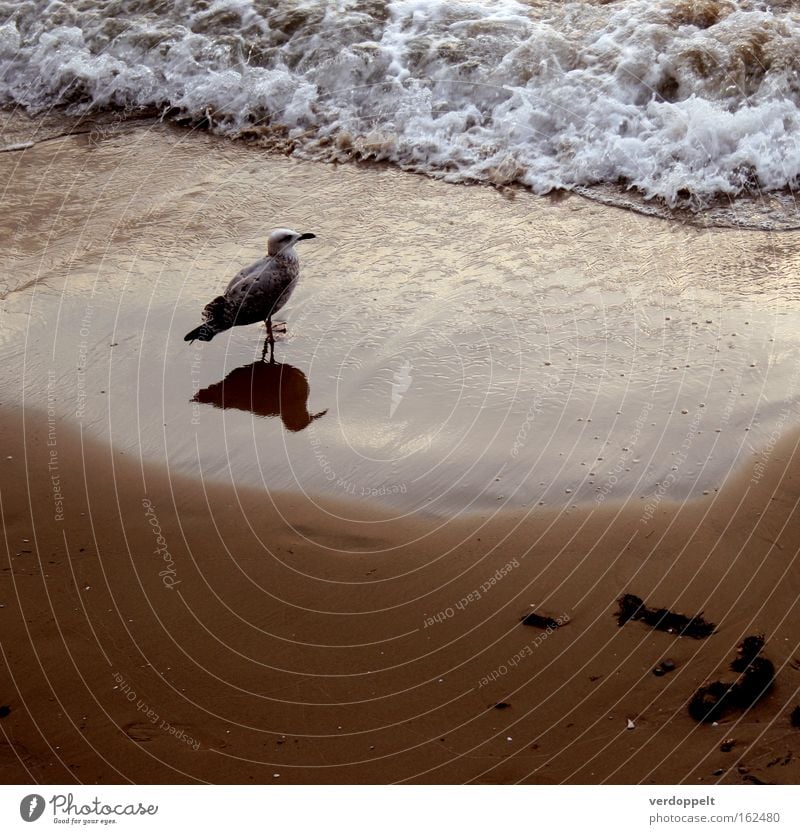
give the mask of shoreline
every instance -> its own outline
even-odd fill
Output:
[[[217,133],[201,122],[195,124],[167,119],[167,111],[158,115],[152,107],[139,110],[110,110],[73,116],[53,108],[43,115],[32,117],[20,107],[0,106],[4,131],[12,134],[18,130],[25,136],[44,119],[55,132],[40,139],[26,139],[0,148],[0,153],[19,153],[43,143],[70,137],[88,136],[90,141],[128,134],[144,129],[160,129],[209,138],[242,146],[256,153],[267,153],[276,159],[289,158],[303,162],[337,167],[347,165],[369,171],[395,171],[455,187],[488,189],[512,201],[519,196],[541,199],[556,203],[573,196],[610,208],[697,229],[713,228],[718,231],[768,231],[772,233],[797,232],[800,228],[800,220],[792,219],[796,212],[796,201],[790,189],[738,195],[734,198],[720,196],[701,209],[668,206],[661,198],[647,198],[640,192],[619,184],[599,183],[556,189],[544,194],[537,194],[530,187],[516,181],[498,182],[483,180],[449,182],[445,173],[406,168],[394,162],[356,157],[345,160],[292,153],[296,149],[281,135],[271,136],[269,132],[233,136]],[[60,133],[64,124],[70,127]]]

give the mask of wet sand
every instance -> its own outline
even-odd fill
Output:
[[[120,125],[0,155],[8,186],[0,228],[10,244],[0,255],[7,288],[2,302],[5,403],[54,404],[57,417],[130,454],[165,463],[172,471],[238,484],[302,491],[334,500],[376,498],[395,512],[435,515],[659,496],[679,500],[713,490],[795,420],[800,358],[800,299],[795,280],[800,233],[775,234],[689,228],[592,203],[578,196],[549,200],[527,194],[452,186],[386,168],[335,167],[269,155],[261,149],[186,131]],[[318,240],[299,246],[304,278],[285,313],[289,332],[275,354],[287,372],[260,379],[263,327],[238,328],[206,345],[185,343],[182,336],[200,321],[200,311],[238,269],[263,254],[267,230],[277,222],[318,233]]]
[[[8,184],[3,214],[3,407],[0,493],[9,559],[0,577],[0,643],[3,653],[0,773],[10,782],[602,782],[798,782],[797,740],[787,715],[799,701],[796,508],[800,490],[796,447],[800,304],[795,282],[798,236],[682,227],[569,197],[555,200],[448,185],[386,169],[323,166],[180,130],[114,124],[89,134],[57,138],[0,157]],[[302,251],[303,281],[285,312],[289,334],[276,345],[276,365],[259,362],[263,330],[245,327],[202,347],[182,342],[205,303],[238,267],[260,255],[267,229],[278,221],[320,235]],[[700,728],[687,716],[686,703],[705,678],[721,675],[743,636],[763,632],[778,675],[775,689],[752,710]],[[703,642],[652,632],[640,623],[615,624],[615,600],[624,592],[690,614],[703,610],[719,630]],[[531,609],[570,621],[551,635],[519,624]],[[669,656],[677,671],[656,678],[651,669]]]

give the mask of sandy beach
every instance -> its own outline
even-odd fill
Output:
[[[660,507],[650,520],[641,505],[455,518],[439,522],[383,521],[364,504],[341,507],[290,495],[204,484],[131,459],[59,425],[54,447],[45,412],[4,412],[2,513],[8,557],[2,572],[3,701],[12,710],[4,720],[0,769],[4,782],[457,783],[797,783],[800,765],[790,713],[800,700],[796,515],[800,490],[797,437],[788,438],[712,498]],[[698,685],[722,674],[743,636],[763,632],[777,675],[774,690],[750,710],[730,713],[716,726],[695,724],[685,706]],[[653,631],[640,622],[616,625],[616,599],[624,592],[692,614],[701,611],[718,629],[704,641]],[[519,619],[534,609],[565,623],[552,632],[524,626]],[[678,668],[658,678],[651,670],[668,657]]]
[[[5,782],[450,783],[797,783],[799,735],[788,716],[800,702],[796,512],[800,491],[797,400],[800,300],[795,281],[799,233],[704,229],[608,207],[577,196],[539,197],[520,190],[457,186],[379,166],[327,165],[160,124],[112,122],[73,136],[37,135],[32,146],[0,154],[6,185],[1,217],[3,342],[0,495],[7,556],[0,578],[1,706],[0,772]],[[288,333],[277,342],[275,366],[260,362],[264,328],[241,328],[204,346],[182,342],[204,305],[239,267],[260,255],[273,225],[287,225],[319,235],[301,250],[303,281],[284,312]],[[724,676],[742,638],[761,633],[777,673],[773,689],[750,710],[733,710],[714,726],[694,723],[686,704],[703,682]],[[617,601],[624,593],[716,624],[713,635],[699,641],[616,620]],[[6,147],[31,134],[19,116],[5,116]],[[561,621],[555,631],[520,624],[531,611]],[[662,677],[652,671],[667,658],[677,667]]]

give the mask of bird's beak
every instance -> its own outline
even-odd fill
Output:
[[[304,233],[299,235],[298,240],[305,240],[312,239],[316,238],[316,235],[312,233]]]

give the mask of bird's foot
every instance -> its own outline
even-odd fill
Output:
[[[284,337],[288,334],[286,322],[280,322],[272,321],[272,336],[277,339],[280,337]]]

